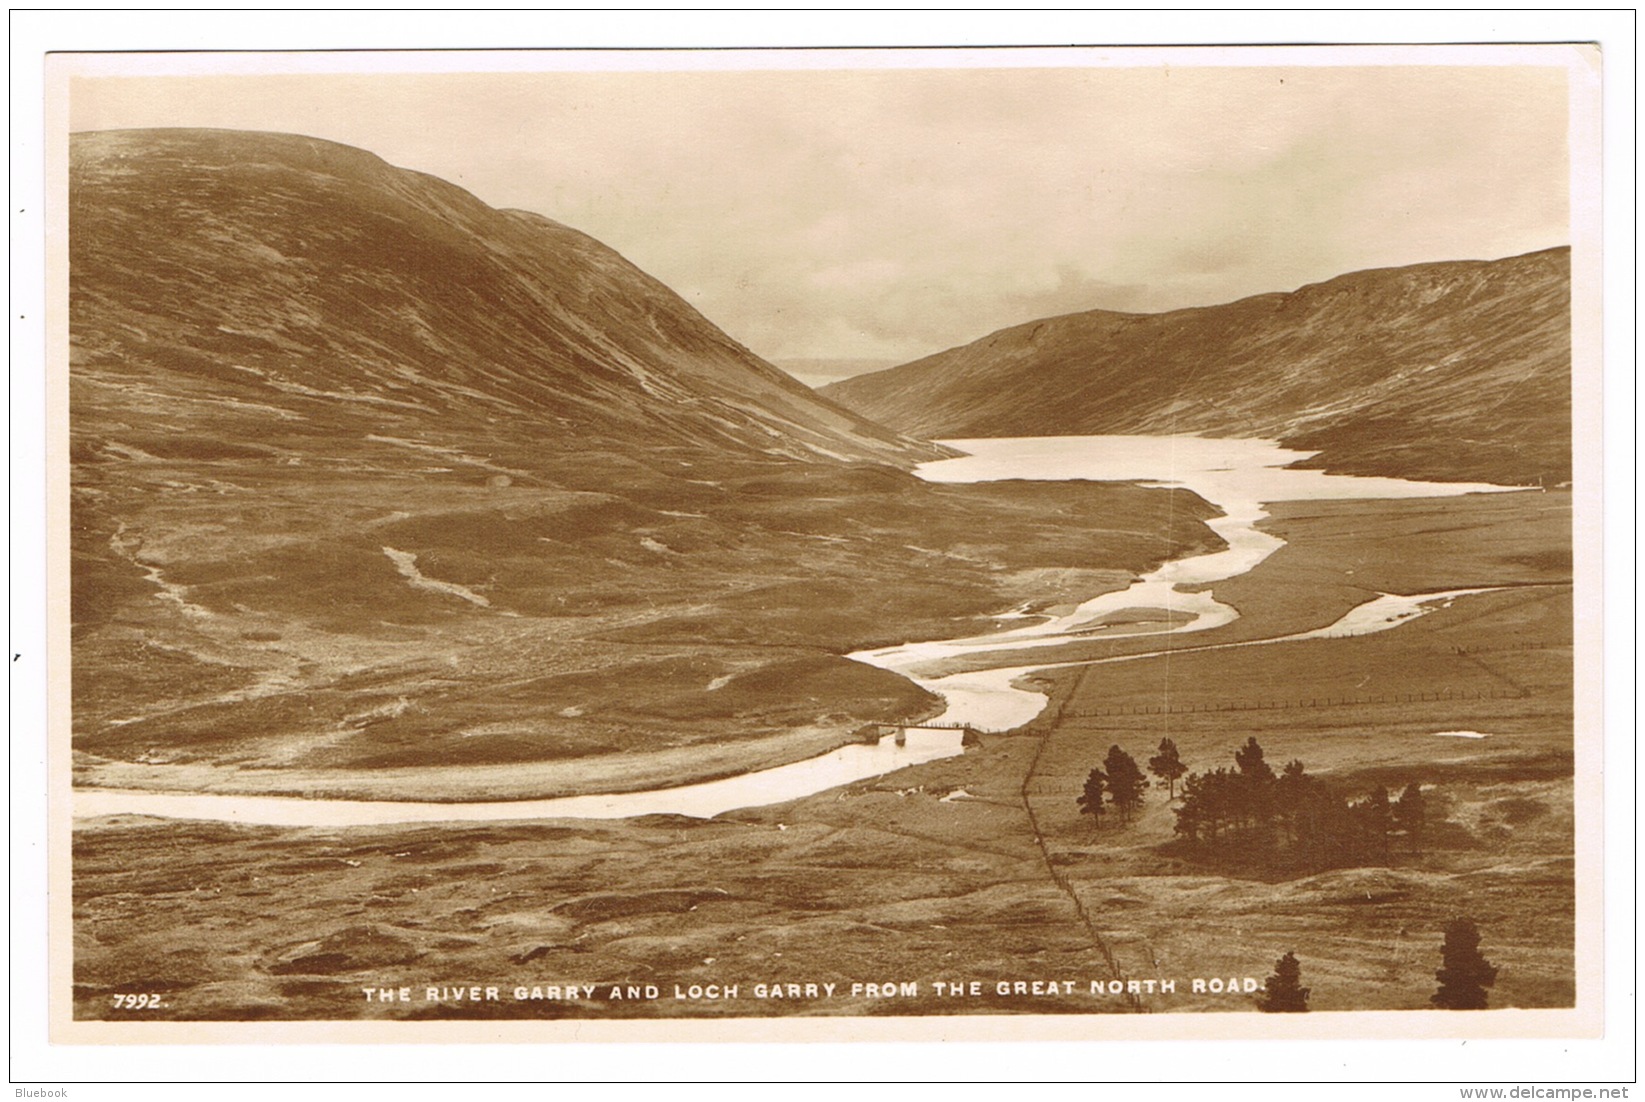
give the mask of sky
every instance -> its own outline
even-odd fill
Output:
[[[329,72],[78,77],[69,84],[70,129],[204,126],[302,133],[365,148],[394,164],[448,178],[494,206],[532,210],[591,234],[670,286],[737,339],[771,361],[853,360],[843,371],[915,359],[1039,317],[1091,309],[1154,312],[1286,290],[1355,270],[1437,260],[1498,258],[1570,242],[1566,70],[1558,65],[1239,65],[1103,59],[1013,51],[1003,67],[946,67],[939,51],[904,69],[884,55],[876,67],[773,69],[743,54],[732,71]]]

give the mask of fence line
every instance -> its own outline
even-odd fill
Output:
[[[1292,700],[1248,701],[1227,701],[1163,705],[1119,705],[1087,710],[1064,710],[1063,718],[1078,717],[1092,718],[1101,717],[1145,715],[1172,715],[1240,711],[1261,711],[1359,706],[1385,704],[1505,699],[1522,699],[1529,695],[1525,692],[1502,689],[1484,690],[1442,690],[1424,692],[1344,697],[1331,696]]]
[[[1019,790],[1019,797],[1045,868],[1056,887],[1070,899],[1077,915],[1113,979],[1123,980],[1127,978],[1072,882],[1057,866],[1036,814],[1030,787],[1049,739],[1049,734],[1057,725],[1068,696],[1048,704],[1049,725],[1036,731],[1037,741],[1033,757],[1023,776]],[[1133,1012],[1146,1012],[1146,1007],[1135,994],[1127,992],[1123,998]],[[1088,665],[1081,669],[1074,686],[1075,693],[1093,667]]]
[[[1454,654],[1463,656],[1475,654],[1511,652],[1553,649],[1570,649],[1573,645],[1572,641],[1556,642],[1541,641],[1512,644],[1502,644],[1490,646],[1456,647],[1450,648]]]

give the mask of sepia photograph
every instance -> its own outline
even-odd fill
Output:
[[[1592,45],[1495,46],[57,54],[47,60],[48,453],[52,490],[51,1035],[78,1044],[317,1039],[304,1027],[353,1027],[347,1038],[484,1040],[839,1039],[1185,1037],[1591,1038],[1604,1028],[1599,580],[1600,54]]]

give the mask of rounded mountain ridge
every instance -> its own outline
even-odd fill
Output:
[[[392,165],[365,150],[302,135],[216,130],[91,131],[72,136],[70,164],[71,329],[77,368],[85,376],[140,361],[151,385],[181,393],[203,386],[266,405],[331,398],[327,420],[366,410],[409,432],[430,416],[441,433],[477,419],[489,435],[529,432],[538,448],[641,442],[830,461],[844,459],[910,464],[936,453],[821,399],[722,332],[679,296],[593,238],[538,214],[494,209],[453,183]]]

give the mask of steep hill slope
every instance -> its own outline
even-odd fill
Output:
[[[883,423],[929,438],[1106,433],[1191,433],[1280,439],[1291,446],[1322,452],[1310,464],[1348,473],[1553,485],[1570,478],[1570,250],[1562,248],[1497,261],[1440,263],[1353,273],[1289,293],[1262,295],[1224,305],[1147,315],[1094,311],[1031,322],[893,369],[832,384],[821,392]]]
[[[939,453],[834,406],[741,348],[664,287],[592,239],[539,216],[493,210],[451,184],[391,167],[368,153],[296,136],[165,130],[77,135],[70,182],[70,394],[74,739],[79,779],[103,784],[358,792],[361,777],[385,778],[389,793],[521,795],[668,783],[790,759],[839,743],[864,723],[922,713],[933,699],[902,678],[838,657],[864,644],[983,628],[978,618],[1063,588],[1082,595],[1213,537],[1198,521],[1205,503],[1133,487],[933,487],[903,469]]]
[[[293,135],[181,130],[76,134],[71,151],[71,256],[77,413],[91,413],[105,396],[134,383],[172,399],[163,436],[206,435],[233,444],[316,431],[334,448],[339,433],[357,426],[383,438],[409,433],[484,434],[492,450],[536,454],[599,442],[743,449],[753,453],[905,462],[932,454],[824,401],[723,334],[671,291],[593,239],[538,215],[492,209],[450,183],[393,167],[364,151]],[[98,422],[83,415],[75,429],[95,429]],[[362,452],[394,447],[360,441]]]

